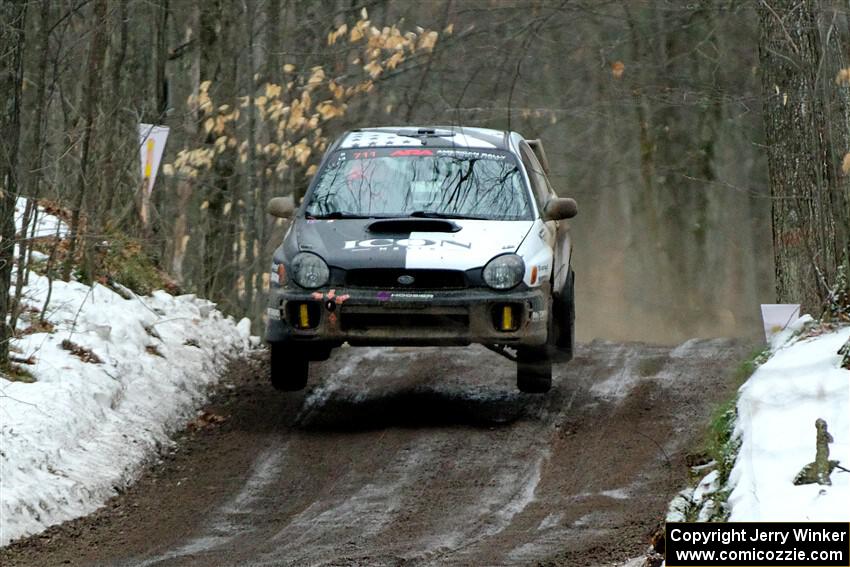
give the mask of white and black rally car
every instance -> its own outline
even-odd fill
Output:
[[[566,220],[577,213],[575,200],[556,196],[546,177],[546,157],[538,140],[525,140],[519,133],[466,127],[386,127],[348,131],[329,148],[298,210],[289,196],[272,199],[267,210],[277,217],[295,216],[273,259],[266,339],[271,349],[271,382],[281,390],[300,390],[307,384],[309,361],[326,360],[333,349],[346,342],[354,346],[483,344],[517,362],[517,386],[523,392],[546,392],[551,386],[552,360],[571,360],[574,344],[574,275],[571,265],[571,243]]]

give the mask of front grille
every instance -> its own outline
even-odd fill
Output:
[[[408,270],[404,269],[371,268],[347,270],[345,284],[349,287],[362,287],[388,289],[462,289],[467,287],[465,272],[457,270],[440,270],[416,269]],[[401,276],[409,276],[413,278],[413,282],[405,285],[398,281]]]
[[[340,318],[341,326],[344,331],[364,330],[373,330],[377,328],[412,329],[431,329],[450,332],[454,331],[463,332],[469,328],[469,314],[459,314],[393,313],[349,313],[343,312]]]

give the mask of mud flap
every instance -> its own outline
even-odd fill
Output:
[[[573,358],[575,339],[575,312],[574,293],[575,275],[571,268],[563,289],[558,292],[553,293],[552,304],[552,311],[549,321],[549,334],[550,356],[554,362],[567,362]]]

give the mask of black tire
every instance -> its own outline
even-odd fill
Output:
[[[552,381],[552,361],[547,352],[547,349],[522,349],[518,351],[517,366],[517,387],[521,392],[530,393],[546,393],[551,389]]]
[[[327,361],[330,357],[333,350],[331,346],[321,345],[311,345],[303,351],[306,358],[310,361]]]
[[[298,391],[304,389],[307,383],[309,374],[309,360],[300,353],[296,352],[296,349],[283,343],[270,343],[270,381],[274,388],[281,391]]]
[[[574,299],[575,275],[571,268],[564,287],[560,294],[553,294],[552,309],[550,316],[549,338],[550,356],[557,362],[567,362],[572,360],[575,349],[575,303]]]

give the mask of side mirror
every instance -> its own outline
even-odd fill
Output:
[[[291,216],[295,209],[294,199],[290,196],[284,197],[275,197],[270,200],[267,206],[267,213],[278,218],[287,218]]]
[[[543,211],[542,217],[544,221],[554,221],[567,219],[575,217],[578,213],[576,200],[570,198],[551,198],[546,204]]]

